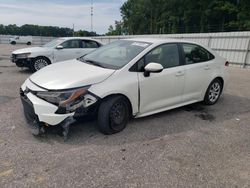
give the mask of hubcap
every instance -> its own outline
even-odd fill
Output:
[[[214,82],[210,88],[209,93],[209,99],[212,103],[216,101],[218,98],[220,94],[221,88],[219,83],[218,82]]]
[[[117,103],[113,105],[111,109],[110,114],[111,125],[113,129],[115,129],[119,128],[119,126],[123,123],[125,116],[126,111],[124,105],[121,103]]]
[[[39,59],[35,61],[34,66],[35,70],[39,70],[48,65],[48,62],[46,60],[42,59]]]

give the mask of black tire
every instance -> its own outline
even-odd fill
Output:
[[[27,45],[31,45],[31,42],[27,42]]]
[[[12,41],[11,44],[14,45],[17,43],[14,41]]]
[[[50,62],[47,58],[43,57],[39,57],[35,58],[31,63],[30,68],[33,72],[35,72],[46,66],[47,66],[51,63]],[[39,65],[40,64],[42,65]]]
[[[212,105],[216,103],[220,97],[223,87],[223,85],[221,81],[221,80],[216,78],[216,79],[213,80],[208,87],[204,98],[203,103],[207,105]]]
[[[110,97],[106,99],[101,103],[99,108],[98,111],[98,127],[100,131],[101,132],[108,135],[120,132],[121,131],[125,128],[129,120],[130,114],[129,106],[128,102],[126,98],[122,96],[113,96],[115,97]]]

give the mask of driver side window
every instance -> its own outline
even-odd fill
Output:
[[[165,44],[157,47],[147,54],[141,60],[137,62],[137,70],[139,71],[143,71],[143,68],[148,64],[152,62],[161,64],[165,70],[165,68],[168,68],[175,67],[180,65],[179,53],[178,46],[177,44]]]

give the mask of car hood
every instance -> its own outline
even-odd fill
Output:
[[[39,52],[48,51],[49,49],[50,48],[42,47],[33,47],[29,48],[25,48],[16,50],[11,53],[16,54],[28,53]]]
[[[56,63],[48,66],[38,71],[32,75],[30,76],[30,80],[37,85],[43,88],[50,90],[59,90],[68,89],[85,86],[101,82],[107,78],[113,73],[116,71],[112,69],[108,69],[89,64],[73,59],[75,60],[72,60]]]

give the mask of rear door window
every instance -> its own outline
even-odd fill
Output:
[[[99,44],[97,42],[89,40],[82,40],[82,48],[98,48],[99,46]]]
[[[214,57],[210,52],[209,52],[200,46],[193,44],[182,44],[185,60],[186,64],[191,64],[203,62],[209,61],[215,58]]]
[[[80,41],[78,40],[69,40],[67,41],[66,41],[61,44],[63,47],[63,48],[67,48],[65,49],[70,48],[80,48]]]

